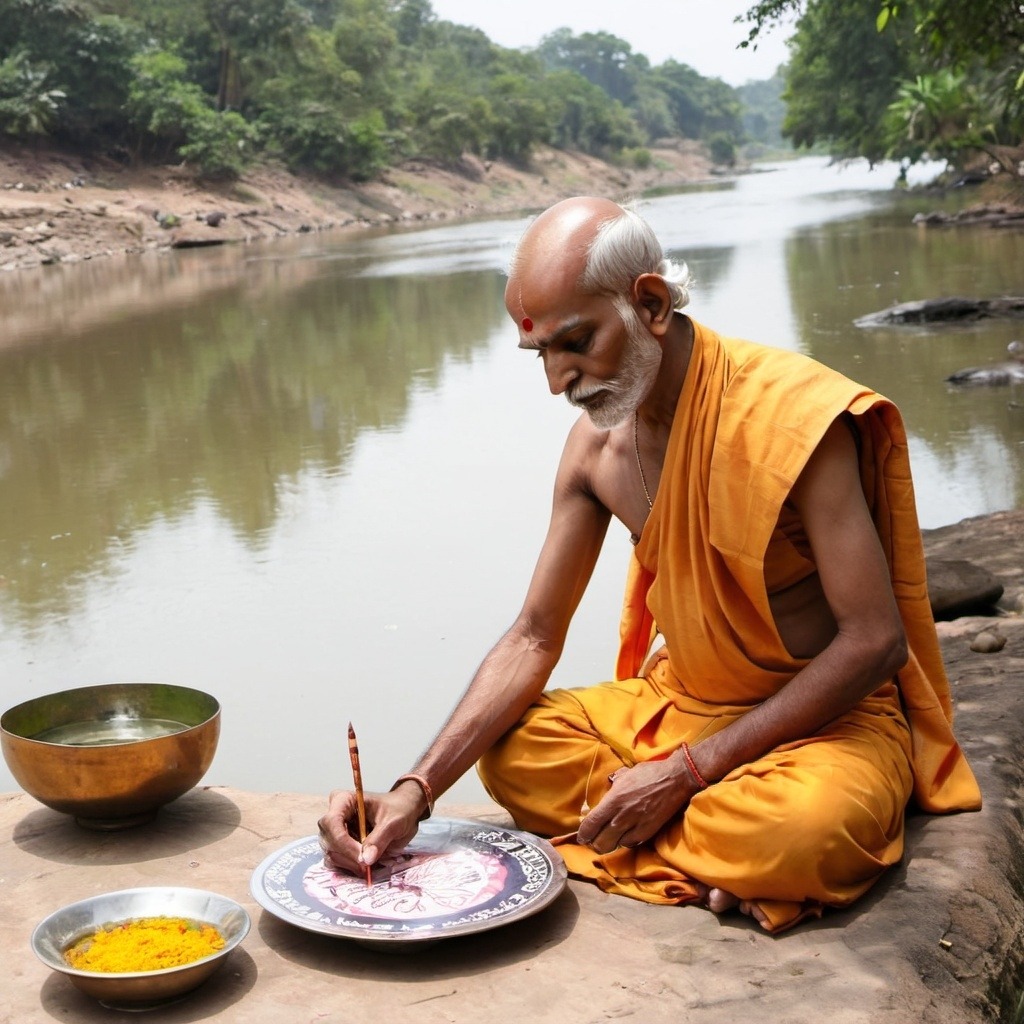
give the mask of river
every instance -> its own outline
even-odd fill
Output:
[[[174,682],[210,691],[223,703],[222,743],[205,782],[265,791],[321,793],[350,782],[344,729],[356,725],[367,787],[382,788],[413,763],[463,689],[476,665],[517,613],[546,525],[554,468],[574,411],[549,395],[537,360],[521,352],[502,305],[503,267],[526,219],[514,218],[362,236],[304,236],[251,247],[162,253],[5,275],[0,279],[0,673],[4,707],[53,690],[117,680]],[[922,526],[933,527],[1024,503],[1024,395],[1005,388],[954,391],[943,380],[955,369],[1000,359],[1022,325],[996,322],[950,328],[858,329],[853,319],[900,301],[950,295],[1019,294],[1024,232],[925,228],[912,224],[913,213],[963,201],[893,192],[894,170],[805,159],[646,201],[643,208],[670,251],[690,264],[696,279],[690,313],[719,331],[805,352],[894,398],[907,418]],[[611,675],[628,538],[614,526],[552,684],[583,685]],[[483,791],[471,774],[448,797],[474,801]],[[0,765],[0,792],[17,787]]]

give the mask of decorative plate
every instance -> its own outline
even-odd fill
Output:
[[[316,834],[296,841],[268,856],[254,871],[249,888],[254,898],[266,910],[289,923],[308,930],[370,943],[430,941],[490,929],[530,916],[550,904],[566,886],[566,866],[548,842],[530,834],[467,820],[433,817],[422,823],[417,835],[403,852],[374,867],[370,887],[361,876],[349,875],[327,866]]]

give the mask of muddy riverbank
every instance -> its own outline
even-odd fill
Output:
[[[125,167],[108,160],[71,155],[49,150],[25,148],[0,152],[0,270],[8,271],[174,247],[217,245],[311,232],[364,229],[398,223],[423,223],[507,214],[540,208],[571,194],[596,193],[627,199],[652,189],[671,189],[713,178],[718,172],[699,143],[685,142],[653,150],[650,166],[642,169],[619,167],[582,154],[540,149],[527,169],[468,157],[455,169],[417,161],[389,170],[374,182],[356,185],[301,178],[273,165],[255,168],[236,183],[218,185],[201,181],[184,166]]]

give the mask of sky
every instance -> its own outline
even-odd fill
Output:
[[[498,0],[430,0],[439,19],[480,28],[498,45],[513,48],[536,45],[544,35],[564,26],[576,33],[606,31],[628,42],[634,52],[644,54],[655,66],[669,59],[690,65],[706,77],[717,77],[734,86],[771,77],[788,56],[785,40],[792,31],[789,25],[776,26],[765,32],[756,49],[736,49],[747,36],[747,26],[733,22],[736,16],[745,13],[755,0],[591,0],[517,0],[513,3],[503,3]]]

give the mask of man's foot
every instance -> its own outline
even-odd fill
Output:
[[[721,914],[733,909],[737,909],[742,913],[753,918],[764,927],[769,926],[768,918],[754,902],[742,899],[720,888],[712,887],[707,887],[698,883],[701,896],[701,903],[716,914]]]

